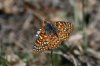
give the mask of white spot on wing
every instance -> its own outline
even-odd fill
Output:
[[[39,33],[40,35],[41,29],[39,29],[39,32],[38,30],[36,35],[38,38]]]

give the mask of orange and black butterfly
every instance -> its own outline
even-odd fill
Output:
[[[35,43],[33,45],[33,53],[36,53],[41,52],[47,50],[53,49],[59,47],[59,44],[60,46],[61,42],[63,42],[63,41],[68,39],[73,30],[73,26],[72,23],[68,22],[58,21],[59,22],[50,23],[48,22],[43,25],[41,30],[39,31],[38,36]]]

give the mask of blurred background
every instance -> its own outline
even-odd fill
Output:
[[[52,66],[52,62],[53,62],[53,66],[100,66],[100,0],[0,0],[0,66]],[[51,57],[51,53],[52,52],[48,51],[44,53],[34,54],[32,52],[32,47],[34,42],[36,38],[36,34],[37,32],[41,27],[44,18],[45,19],[52,21],[65,21],[72,22],[74,26],[74,30],[72,34],[69,39],[69,40],[63,42],[63,44],[58,48],[53,50],[52,59]]]

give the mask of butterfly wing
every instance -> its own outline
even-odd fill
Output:
[[[50,35],[49,38],[50,40],[48,46],[49,51],[50,50],[58,47],[58,46],[61,42],[58,37],[53,35],[54,36]]]
[[[36,41],[34,45],[33,43],[33,53],[36,53],[41,52],[45,50],[48,50],[48,45],[50,42],[49,36],[46,35],[46,33],[40,33],[37,40]]]
[[[42,26],[42,28],[39,34],[38,34],[38,37],[37,37],[38,39],[36,40],[36,42],[33,44],[33,53],[41,52],[45,50],[48,50],[51,49],[52,47],[55,47],[55,44],[58,44],[58,43],[53,43],[55,42],[58,41],[57,32],[56,30],[57,28],[55,28],[55,26],[53,24],[50,23],[46,23],[44,26]],[[51,46],[51,43],[54,44]],[[55,40],[53,42],[50,41]],[[54,46],[53,46],[54,45]]]
[[[55,36],[52,37],[50,43],[51,41],[49,48],[52,49],[59,47],[59,44],[60,46],[61,42],[63,42],[63,41],[68,39],[73,30],[73,26],[72,23],[68,22],[64,22],[58,21],[60,22],[55,22],[55,25],[57,29],[57,34],[58,36],[59,37]]]
[[[56,22],[55,24],[58,29],[58,33],[60,41],[61,40],[67,40],[72,32],[73,31],[73,27],[72,23],[68,22],[64,22],[58,21],[60,22]]]

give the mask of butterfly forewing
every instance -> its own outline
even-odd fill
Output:
[[[73,31],[73,27],[72,23],[68,22],[64,22],[58,21],[60,22],[56,22],[56,24],[55,24],[58,29],[58,31],[59,39],[63,40],[67,40],[72,32]]]
[[[49,36],[46,35],[46,33],[40,33],[37,40],[36,41],[33,47],[33,51],[34,53],[41,52],[45,50],[48,50],[48,46],[50,42]]]

